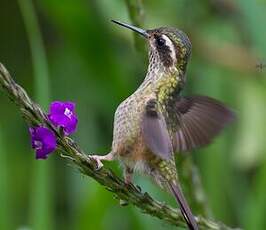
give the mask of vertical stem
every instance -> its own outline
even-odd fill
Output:
[[[255,178],[253,186],[251,186],[250,192],[247,203],[247,207],[245,211],[244,225],[245,229],[265,229],[265,222],[266,200],[266,195],[265,197],[266,189],[266,184],[265,180],[266,176],[266,165],[265,161],[259,170]]]
[[[9,189],[8,182],[8,172],[6,158],[7,153],[6,152],[4,147],[4,143],[3,138],[0,131],[0,205],[1,203],[0,213],[0,229],[9,229],[11,228],[10,217],[10,213],[9,206],[10,208],[9,201],[11,200],[9,196],[8,187]],[[1,126],[0,129],[1,132],[3,130]]]
[[[191,205],[195,214],[199,214],[205,217],[211,218],[212,214],[210,209],[208,205],[208,201],[204,190],[202,184],[201,178],[199,173],[198,168],[194,163],[192,157],[192,156],[185,155],[183,154],[179,154],[177,158],[177,164],[178,176],[179,174],[181,184],[184,186],[184,189],[188,197],[189,202],[191,202]]]
[[[142,27],[144,23],[144,9],[143,5],[142,0],[125,0],[131,21],[132,21],[132,24],[138,27]],[[144,60],[144,57],[146,57],[147,50],[145,48],[145,39],[144,39],[136,33],[133,33],[134,37],[135,44],[136,50],[140,53],[143,60]]]
[[[38,23],[35,13],[34,7],[31,0],[18,0],[19,4],[25,25],[31,51],[33,67],[34,75],[35,98],[37,102],[41,104],[41,106],[47,107],[50,99],[48,70],[48,66],[42,39],[41,34]]]
[[[19,0],[18,2],[19,4],[29,40],[32,58],[34,74],[34,81],[35,97],[37,102],[42,106],[47,107],[50,100],[48,70],[45,52],[40,30],[35,12],[34,7],[31,0]],[[33,176],[32,187],[31,206],[30,221],[32,225],[32,229],[37,230],[53,229],[53,207],[52,196],[53,198],[52,189],[52,177],[51,168],[52,170],[51,159],[47,162],[38,161],[34,162]]]

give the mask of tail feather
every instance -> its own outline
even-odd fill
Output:
[[[188,226],[190,230],[198,230],[198,226],[194,217],[186,201],[179,185],[174,185],[173,183],[169,183],[169,186],[171,191],[175,197],[180,207],[182,214],[184,217],[185,221],[186,221]]]

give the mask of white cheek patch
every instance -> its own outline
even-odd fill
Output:
[[[175,63],[176,63],[176,59],[175,48],[173,42],[168,38],[169,37],[163,34],[162,37],[165,41],[166,46],[168,46],[170,50],[170,54],[172,59],[174,62]]]

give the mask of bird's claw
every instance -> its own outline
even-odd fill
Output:
[[[97,166],[96,170],[100,170],[103,166],[103,162],[102,164],[100,157],[102,156],[95,155],[91,155],[90,157],[89,155],[89,158],[95,161],[96,161],[97,165]]]

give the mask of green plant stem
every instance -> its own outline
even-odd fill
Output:
[[[104,167],[99,170],[97,170],[96,162],[83,152],[75,142],[70,138],[62,136],[60,131],[55,128],[47,119],[46,115],[38,105],[31,100],[24,89],[15,82],[2,64],[0,64],[0,85],[4,92],[6,92],[11,100],[18,106],[24,118],[29,125],[42,125],[48,127],[55,133],[59,147],[59,151],[63,151],[65,155],[60,154],[62,157],[67,159],[74,163],[82,173],[87,176],[94,178],[97,182],[101,184],[108,190],[116,194],[117,198],[127,201],[138,207],[143,212],[156,217],[176,226],[186,227],[186,223],[181,214],[180,210],[171,207],[165,204],[155,200],[147,193],[140,192],[138,188],[132,184],[126,185],[123,180],[116,176],[111,170]],[[233,229],[221,223],[217,222],[198,216],[196,220],[201,229]]]
[[[144,23],[144,9],[143,5],[142,0],[125,0],[126,5],[129,13],[129,16],[132,22],[132,24],[138,27],[142,27]],[[140,53],[143,60],[146,57],[145,40],[136,33],[133,33],[136,50]]]
[[[199,213],[204,216],[210,218],[212,217],[212,214],[208,204],[208,200],[202,185],[200,174],[199,174],[197,166],[195,165],[191,155],[179,154],[177,158],[178,172],[179,178],[180,176],[180,181],[185,185],[184,188],[190,203],[195,213]]]
[[[35,12],[34,7],[31,0],[18,0],[19,4],[29,40],[30,47],[32,56],[33,67],[34,73],[34,88],[36,101],[42,106],[47,107],[50,100],[49,82],[47,62],[44,48],[40,30],[39,31],[38,21]],[[32,188],[31,207],[30,220],[33,229],[38,230],[53,229],[52,223],[53,218],[52,197],[51,191],[52,183],[52,177],[49,175],[52,175],[52,164],[51,160],[48,164],[43,162],[34,162]]]
[[[0,202],[1,206],[0,213],[0,229],[9,229],[11,228],[10,215],[10,211],[9,207],[10,201],[9,191],[8,180],[8,171],[6,159],[7,155],[7,151],[4,147],[5,145],[1,131],[3,130],[0,123],[0,189]]]

